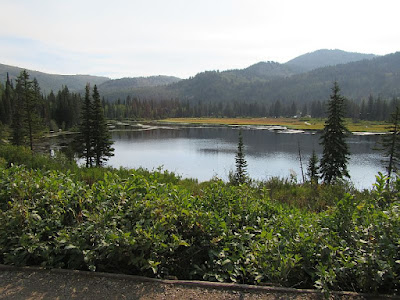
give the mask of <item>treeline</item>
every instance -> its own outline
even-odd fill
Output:
[[[296,116],[299,117],[310,116],[314,118],[321,118],[325,117],[326,107],[326,101],[313,101],[299,106],[295,102],[289,103],[278,100],[270,104],[241,102],[237,101],[227,102],[196,102],[182,101],[175,99],[159,101],[149,100],[128,97],[122,101],[119,99],[114,102],[107,102],[103,101],[104,109],[107,118],[112,119],[160,119],[170,117],[292,117]],[[397,105],[398,98],[386,99],[372,96],[359,102],[347,99],[345,104],[346,108],[345,117],[360,120],[380,121],[387,120]]]
[[[34,150],[34,141],[43,136],[43,131],[48,130],[68,129],[76,126],[78,132],[68,150],[70,158],[78,157],[86,159],[86,167],[97,166],[102,166],[109,156],[113,155],[112,141],[108,129],[99,92],[95,84],[91,95],[89,85],[87,83],[83,102],[79,94],[70,93],[66,86],[55,95],[52,91],[46,98],[41,94],[39,85],[36,79],[30,80],[28,72],[24,69],[17,78],[15,88],[8,75],[4,88],[0,88],[0,137],[9,139],[12,144],[18,146],[29,146],[30,150]],[[9,127],[9,131],[4,129],[4,125]]]
[[[4,125],[12,126],[13,122],[13,117],[20,108],[18,107],[21,99],[27,95],[29,99],[33,100],[34,106],[31,112],[37,115],[40,120],[40,126],[43,128],[48,128],[55,131],[59,129],[69,129],[79,124],[80,118],[80,113],[82,101],[80,94],[76,93],[71,93],[66,86],[55,94],[52,90],[49,95],[45,96],[41,93],[40,87],[36,79],[30,80],[29,75],[25,70],[24,77],[19,76],[15,83],[9,79],[8,75],[5,84],[0,85],[0,122]]]
[[[277,100],[271,103],[247,102],[234,100],[229,102],[194,101],[174,99],[158,101],[135,98],[127,96],[125,100],[118,100],[113,102],[101,101],[107,119],[159,119],[171,117],[295,117],[310,116],[314,118],[325,118],[326,106],[326,100],[313,101],[299,105],[295,102],[286,102],[282,100]],[[69,91],[67,85],[54,94],[52,90],[48,96],[42,94],[36,80],[34,78],[37,96],[37,111],[43,123],[44,127],[54,131],[71,129],[79,124],[81,115],[81,108],[83,100],[80,94]],[[345,117],[360,120],[380,121],[387,120],[396,107],[399,98],[385,99],[371,95],[368,99],[363,99],[362,101],[346,100],[346,108]],[[16,103],[18,96],[16,85],[7,77],[6,82],[0,86],[0,122],[4,125],[11,125]]]

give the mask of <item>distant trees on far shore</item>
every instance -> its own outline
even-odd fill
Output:
[[[173,117],[303,117],[324,118],[327,104],[326,99],[315,101],[297,103],[285,101],[281,99],[266,103],[261,101],[255,102],[244,99],[240,101],[210,101],[206,98],[201,101],[196,101],[173,99],[159,101],[155,100],[143,99],[127,96],[126,99],[119,99],[115,101],[106,101],[104,98],[100,99],[106,119],[159,119]],[[75,127],[79,124],[81,116],[82,96],[78,93],[73,93],[69,91],[67,86],[56,92],[51,91],[47,96],[40,93],[40,88],[37,83],[38,90],[37,95],[38,112],[45,126],[55,131],[59,129],[65,130]],[[366,99],[359,101],[346,99],[344,104],[346,108],[344,117],[356,120],[382,121],[388,119],[400,100],[397,96],[387,99],[371,95]],[[17,102],[16,94],[17,88],[15,83],[8,79],[5,83],[0,83],[0,122],[4,125],[11,125],[11,119]]]
[[[103,101],[106,117],[110,119],[159,119],[173,117],[282,117],[302,117],[325,118],[327,100],[314,101],[298,105],[294,102],[288,103],[278,100],[272,103],[250,102],[245,101],[221,102],[209,102],[205,99],[204,101],[200,102],[183,101],[176,99],[165,100],[159,101],[134,98],[128,96],[125,100],[119,100],[112,102]],[[372,94],[369,98],[358,102],[352,100],[346,99],[345,104],[346,108],[344,117],[359,120],[380,121],[387,120],[399,101],[396,97],[389,99],[375,98]]]

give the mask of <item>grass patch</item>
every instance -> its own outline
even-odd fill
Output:
[[[307,130],[322,130],[324,127],[325,119],[303,118],[296,119],[294,118],[168,118],[160,122],[178,123],[202,124],[225,125],[253,125],[276,126],[284,126],[290,129]],[[384,122],[372,121],[354,121],[350,119],[346,119],[346,124],[349,130],[353,132],[372,132],[374,133],[387,132],[386,125]]]

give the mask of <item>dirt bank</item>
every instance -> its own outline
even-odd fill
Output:
[[[278,288],[274,287],[259,287],[243,285],[202,282],[152,279],[135,276],[52,269],[48,270],[27,267],[22,268],[0,265],[0,299],[132,299],[186,299],[213,300],[232,299],[242,300],[265,299],[324,299],[321,294],[315,291]],[[400,297],[387,297],[363,295],[352,293],[336,293],[331,295],[330,299],[400,299]]]

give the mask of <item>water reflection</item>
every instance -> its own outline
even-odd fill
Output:
[[[176,172],[185,177],[193,177],[203,181],[216,176],[226,180],[230,170],[234,170],[234,158],[237,148],[238,130],[234,127],[173,127],[169,128],[138,131],[118,131],[113,133],[115,156],[110,159],[109,164],[116,167],[143,167],[151,169],[161,166],[168,170]],[[322,152],[322,148],[319,143],[320,135],[315,133],[293,134],[262,130],[247,129],[242,131],[249,173],[252,178],[263,180],[273,176],[288,177],[291,173],[296,175],[300,180],[301,174],[298,153],[298,144],[300,147],[305,170],[308,159],[314,149],[320,157]],[[349,166],[350,174],[355,185],[359,188],[370,188],[378,171],[383,171],[380,162],[380,153],[373,150],[379,137],[375,136],[352,136],[347,140],[352,154]]]

